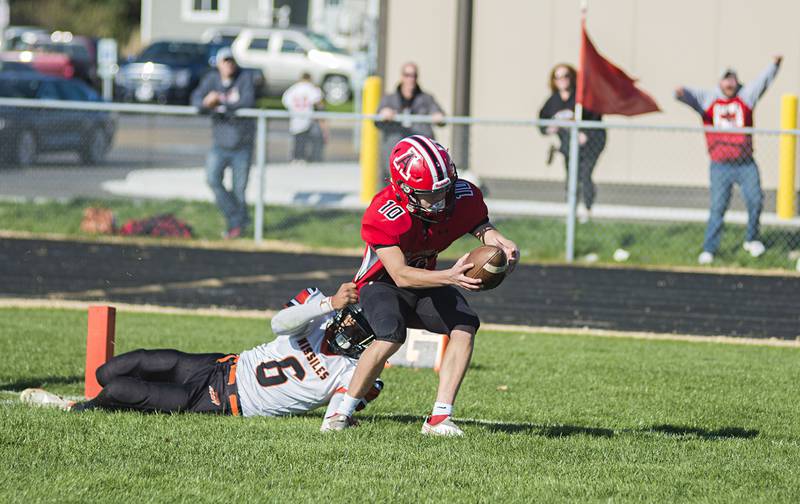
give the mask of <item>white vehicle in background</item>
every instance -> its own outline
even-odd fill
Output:
[[[350,99],[356,68],[355,58],[336,46],[323,35],[303,29],[285,28],[246,28],[241,31],[231,46],[235,58],[241,66],[261,69],[264,75],[267,95],[278,96],[300,79],[301,75],[306,71],[310,74],[313,82],[321,87],[327,102],[338,105]]]
[[[205,30],[201,36],[201,42],[208,44],[215,44],[223,46],[230,46],[242,30],[244,28],[240,26],[222,26],[220,27],[213,27]]]

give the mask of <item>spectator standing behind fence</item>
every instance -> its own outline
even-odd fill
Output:
[[[598,159],[606,144],[606,133],[604,129],[589,129],[578,132],[579,148],[578,185],[578,199],[582,195],[586,213],[581,212],[579,217],[581,222],[585,222],[589,220],[596,193],[596,188],[592,179],[592,174]],[[571,65],[563,64],[558,64],[550,72],[549,86],[552,93],[539,112],[539,119],[573,120],[576,102],[575,96],[577,71]],[[569,164],[569,153],[570,129],[553,126],[540,128],[543,134],[557,135],[559,142],[558,150],[563,154],[568,180]],[[582,116],[583,120],[601,121],[602,115],[583,108]]]
[[[226,219],[227,228],[222,236],[227,239],[238,238],[249,223],[245,194],[251,164],[254,135],[254,123],[252,119],[239,118],[235,116],[236,109],[255,107],[255,84],[252,72],[243,72],[237,65],[229,48],[221,48],[216,55],[216,71],[209,72],[192,94],[191,104],[197,107],[204,113],[210,113],[212,118],[213,145],[207,156],[206,165],[206,179],[214,194],[217,204]],[[224,169],[230,166],[232,173],[232,190],[228,191],[223,184]]]
[[[291,113],[289,129],[293,137],[293,148],[292,161],[303,161],[318,162],[322,160],[322,153],[327,134],[327,127],[323,121],[315,120],[310,116],[313,111],[323,108],[323,98],[322,91],[312,82],[310,73],[303,73],[300,80],[285,91],[282,97],[283,106]]]
[[[739,184],[748,212],[748,224],[743,248],[753,257],[758,257],[765,252],[765,247],[759,238],[759,223],[763,199],[759,171],[753,156],[753,142],[751,134],[706,132],[707,146],[710,158],[710,212],[702,251],[698,258],[699,264],[711,264],[721,242],[724,215],[730,202],[733,184]],[[722,74],[717,88],[709,90],[699,90],[680,86],[675,93],[676,99],[688,105],[701,115],[704,125],[722,128],[753,127],[753,110],[757,102],[774,79],[783,57],[776,56],[771,64],[753,81],[745,85],[741,84],[735,70],[728,68]]]
[[[375,125],[383,132],[381,148],[381,164],[383,171],[383,180],[389,176],[388,160],[391,150],[401,139],[413,135],[420,135],[433,139],[433,125],[428,122],[421,123],[402,116],[403,114],[416,115],[431,115],[434,123],[441,125],[444,117],[444,112],[433,96],[423,91],[418,83],[419,75],[419,68],[415,63],[409,62],[403,65],[401,71],[401,79],[394,92],[386,95],[381,100],[378,107],[378,114],[382,120]]]

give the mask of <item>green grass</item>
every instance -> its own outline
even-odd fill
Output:
[[[460,502],[644,501],[655,502],[797,502],[800,497],[800,411],[797,400],[798,349],[607,338],[482,332],[478,337],[473,363],[458,398],[457,416],[475,419],[461,422],[467,434],[463,439],[426,439],[417,432],[433,398],[436,381],[433,371],[392,368],[385,371],[386,390],[361,416],[361,428],[325,437],[318,432],[320,413],[284,419],[93,412],[81,415],[28,408],[13,401],[14,394],[2,393],[0,441],[0,501],[140,502],[145,501],[273,501]],[[18,391],[31,385],[74,396],[81,392],[86,319],[84,311],[0,308],[0,345],[4,352],[0,375],[0,389]],[[117,352],[143,347],[174,347],[189,351],[240,351],[271,338],[265,320],[122,313],[117,315]]]
[[[219,240],[225,223],[214,204],[201,202],[143,200],[95,200],[77,199],[65,202],[49,201],[40,203],[0,201],[0,230],[63,234],[81,236],[79,226],[84,208],[95,205],[112,208],[119,224],[130,218],[143,218],[162,213],[172,213],[192,226],[198,239]],[[601,264],[613,264],[613,252],[620,247],[630,251],[629,265],[695,266],[703,238],[705,224],[647,224],[624,222],[595,221],[578,227],[576,242],[576,256],[578,260],[590,253],[597,253]],[[317,248],[360,249],[363,245],[360,236],[361,212],[282,207],[266,207],[264,238],[298,243]],[[800,232],[766,227],[762,232],[768,251],[756,260],[740,248],[744,231],[741,226],[727,226],[714,266],[748,268],[794,268],[794,261],[789,259],[789,251],[800,248]],[[565,228],[562,219],[536,218],[507,218],[493,220],[504,234],[517,242],[524,262],[558,262],[564,259]],[[473,248],[478,242],[467,236],[442,255],[446,258],[456,258]]]

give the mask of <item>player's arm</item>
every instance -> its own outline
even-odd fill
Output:
[[[473,263],[465,263],[467,254],[460,258],[453,267],[443,270],[429,270],[407,266],[403,252],[398,246],[377,247],[376,252],[382,264],[397,286],[403,288],[428,288],[452,285],[474,291],[479,290],[480,280],[467,277],[463,274],[472,267]]]
[[[271,327],[276,336],[293,336],[303,333],[309,322],[321,316],[343,308],[349,304],[357,302],[358,296],[355,284],[349,282],[341,284],[336,294],[330,297],[316,296],[305,303],[287,307],[278,312],[271,320]]]
[[[505,252],[508,263],[508,273],[512,272],[519,259],[520,254],[518,246],[511,240],[505,237],[488,221],[473,229],[472,234],[481,241],[484,245],[492,245],[500,248]]]

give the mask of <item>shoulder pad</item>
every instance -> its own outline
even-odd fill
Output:
[[[307,303],[310,299],[316,296],[321,295],[321,290],[314,288],[306,288],[293,297],[288,302],[284,304],[284,308],[300,305]]]
[[[381,245],[390,245],[396,243],[401,235],[411,228],[411,216],[403,203],[396,200],[391,192],[384,190],[375,197],[365,213],[362,222],[362,237],[368,244]]]

